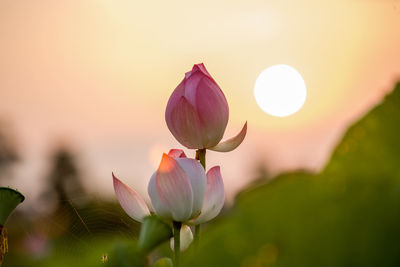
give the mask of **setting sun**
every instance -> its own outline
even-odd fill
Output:
[[[254,93],[257,103],[263,111],[270,115],[278,117],[285,117],[296,113],[303,105],[306,99],[307,92],[304,80],[300,74],[293,68],[287,65],[280,64],[272,66],[264,70],[257,79],[255,84]]]

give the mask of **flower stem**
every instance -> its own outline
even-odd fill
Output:
[[[196,152],[196,159],[197,161],[198,159],[206,172],[206,149],[198,149]],[[194,245],[197,247],[199,243],[200,237],[201,225],[199,224],[195,226],[194,237]]]
[[[183,223],[174,221],[173,224],[174,232],[173,230],[174,238],[174,267],[179,267],[180,259],[180,232],[182,224]]]
[[[206,149],[198,149],[196,152],[196,160],[199,160],[205,171],[206,169]]]
[[[197,224],[196,226],[195,224],[194,239],[194,245],[197,247],[199,243],[200,238],[201,224]]]
[[[0,265],[1,267],[4,257],[4,256],[8,251],[7,234],[7,232],[5,228],[0,224]]]

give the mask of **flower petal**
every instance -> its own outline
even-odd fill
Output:
[[[177,140],[183,145],[188,148],[193,149],[203,148],[202,141],[200,120],[194,106],[190,104],[188,100],[183,96],[181,96],[174,106],[167,106],[167,110],[165,119],[168,127],[170,131]]]
[[[193,205],[191,218],[196,216],[199,215],[202,209],[204,196],[206,189],[207,180],[206,175],[204,169],[200,163],[196,160],[188,158],[178,158],[176,160],[183,169],[187,175],[190,181],[192,189],[193,195]]]
[[[193,240],[193,234],[189,226],[186,225],[182,225],[182,227],[180,231],[180,251],[185,251],[189,246]],[[170,240],[170,244],[171,250],[174,250],[174,238],[171,238]]]
[[[187,158],[187,157],[183,150],[179,149],[172,149],[168,152],[168,156],[172,157],[176,159],[177,158]]]
[[[163,154],[162,160],[156,174],[156,186],[159,198],[166,208],[171,212],[172,216],[175,221],[185,221],[191,218],[193,202],[193,194],[190,180],[185,172],[175,159],[165,154]]]
[[[157,172],[153,172],[155,173],[152,175],[148,185],[148,193],[150,197],[153,209],[158,216],[169,218],[172,218],[171,212],[169,211],[161,201],[158,195],[156,184],[156,176]]]
[[[216,146],[222,140],[229,118],[229,109],[227,101],[224,94],[217,84],[208,78],[203,76],[199,83],[196,91],[195,106],[197,112],[202,126],[201,131],[202,129],[203,144],[205,148]]]
[[[233,150],[237,148],[243,141],[246,135],[247,131],[247,122],[246,122],[243,127],[241,131],[235,136],[225,141],[224,141],[213,147],[207,149],[219,152],[228,152]]]
[[[132,218],[137,221],[142,222],[143,218],[151,214],[144,200],[132,189],[122,182],[112,174],[113,178],[113,182],[115,193],[119,202],[121,206],[128,215]]]
[[[195,219],[192,223],[195,224],[200,224],[208,221],[212,219],[218,215],[224,204],[225,194],[224,190],[224,186],[219,166],[212,167],[207,173],[207,186],[204,198],[203,207],[202,212],[199,217]]]

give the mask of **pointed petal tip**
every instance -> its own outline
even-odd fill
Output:
[[[168,156],[172,157],[176,159],[177,158],[187,158],[187,156],[186,155],[182,149],[170,149],[169,153],[168,151]]]
[[[210,78],[214,83],[215,81],[207,70],[204,64],[205,63],[197,63],[199,64],[194,64],[193,68],[192,69],[191,73],[194,73],[196,71],[200,71],[205,75]]]
[[[125,184],[121,181],[112,173],[113,179],[113,184],[115,193],[120,204],[124,211],[133,219],[137,221],[142,222],[143,218],[151,214],[145,202],[138,193]]]
[[[163,153],[161,161],[159,166],[158,169],[159,172],[166,173],[172,171],[176,165],[176,162],[174,158],[165,153]]]
[[[208,170],[207,175],[207,176],[212,173],[219,173],[220,175],[220,166],[216,166],[212,167],[212,168]]]
[[[232,151],[238,147],[243,141],[247,133],[247,121],[246,121],[240,132],[235,136],[225,141],[224,141],[213,147],[207,149],[219,152],[228,152]]]
[[[119,183],[123,183],[115,176],[114,172],[112,172],[113,184],[115,190],[116,183],[121,182]]]
[[[197,72],[198,71],[202,72],[202,73],[208,77],[213,81],[215,82],[211,75],[210,74],[207,70],[204,64],[204,63],[193,64],[192,70],[185,73],[185,79],[189,79],[191,75]]]
[[[200,69],[200,70],[204,68],[205,70],[205,66],[203,62],[195,64],[194,63],[192,70]]]

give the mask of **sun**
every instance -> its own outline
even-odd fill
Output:
[[[307,93],[305,82],[301,75],[292,66],[281,64],[272,66],[264,70],[257,78],[254,89],[254,95],[257,103],[263,111],[270,115],[278,117],[284,117],[289,116],[299,111],[305,102]]]

